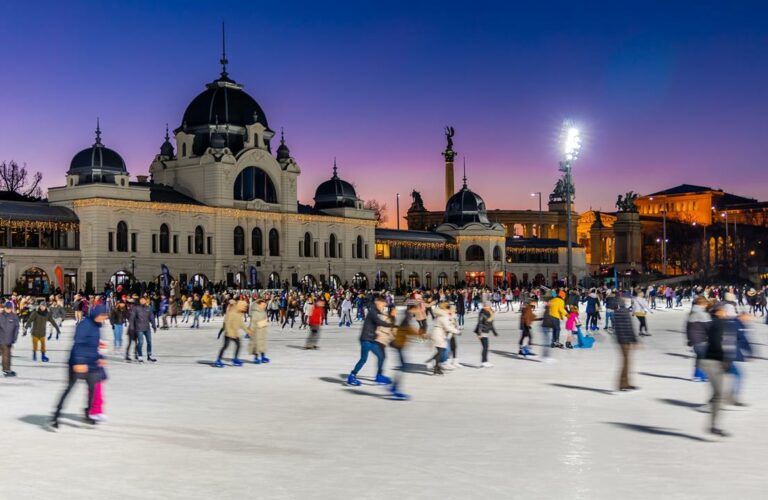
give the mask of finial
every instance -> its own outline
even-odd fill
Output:
[[[333,174],[332,178],[334,179],[338,178],[337,173],[337,168],[336,157],[334,157]]]
[[[99,117],[97,117],[97,125],[95,133],[96,133],[95,144],[100,145],[101,145],[101,140],[100,135],[101,137],[100,124]]]
[[[282,126],[281,129],[281,144],[283,145],[285,144],[284,135],[284,130]]]
[[[165,140],[168,141],[169,141],[169,130],[168,125],[166,122],[165,133]]]
[[[463,187],[466,188],[467,188],[467,184],[466,167],[466,158],[464,155],[463,160]]]
[[[221,24],[222,32],[222,57],[220,60],[222,67],[221,77],[227,77],[228,75],[226,69],[228,62],[226,55],[225,27],[224,21],[222,19],[222,26]]]

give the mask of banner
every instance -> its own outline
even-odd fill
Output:
[[[251,264],[250,269],[250,278],[249,282],[252,287],[256,287],[255,286],[257,282],[257,271],[255,266]]]
[[[63,271],[62,266],[58,265],[54,268],[54,272],[58,285],[58,287],[63,290],[64,288]]]
[[[161,287],[164,288],[168,288],[170,285],[170,274],[169,269],[165,264],[161,264]]]

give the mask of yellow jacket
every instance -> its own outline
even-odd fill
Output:
[[[240,337],[240,331],[245,331],[252,333],[250,329],[245,326],[244,319],[244,314],[240,311],[238,311],[236,306],[233,305],[228,308],[224,319],[224,329],[226,337],[235,339]]]
[[[565,319],[567,316],[565,308],[565,303],[563,299],[559,297],[554,297],[548,302],[549,308],[549,314],[550,316],[559,320]]]
[[[212,305],[212,296],[209,294],[204,294],[201,298],[201,302],[203,307],[206,308],[210,308]]]

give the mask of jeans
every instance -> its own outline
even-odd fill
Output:
[[[82,374],[75,373],[71,365],[68,372],[68,379],[67,386],[60,399],[57,405],[54,418],[58,419],[67,397],[78,380],[85,380],[88,386],[88,393],[87,408],[89,415],[92,405],[95,391],[95,387],[98,382],[98,374],[92,371]]]
[[[201,312],[200,310],[196,310],[194,311],[193,312],[193,321],[191,327],[192,328],[199,328],[199,327]]]
[[[146,331],[141,331],[137,332],[137,339],[138,337],[137,345],[137,356],[140,357],[143,355],[143,349],[144,339],[146,339],[147,349],[147,356],[151,358],[152,352],[152,344],[151,329]]]
[[[488,357],[489,339],[488,337],[481,337],[480,339],[482,347],[482,362],[484,363],[488,361]]]
[[[551,342],[553,345],[557,343],[559,343],[561,328],[560,321],[556,319],[553,319],[553,323],[552,332]]]
[[[605,328],[604,326],[605,329],[612,328],[614,324],[614,310],[606,309]]]
[[[457,319],[459,327],[460,326],[464,326],[465,322],[464,321],[464,316],[466,316],[462,313],[463,314],[457,314]]]
[[[117,324],[113,326],[113,333],[114,337],[113,342],[114,348],[121,348],[123,344],[122,340],[124,329],[124,324]]]
[[[209,307],[203,309],[203,317],[204,321],[210,321],[211,317],[211,308]]]
[[[369,353],[372,352],[378,358],[377,371],[377,376],[381,375],[383,371],[384,356],[378,343],[370,341],[361,340],[361,354],[359,359],[352,372],[353,375],[357,375],[366,363]]]

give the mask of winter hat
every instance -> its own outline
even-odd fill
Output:
[[[4,307],[7,308],[13,309],[14,305],[12,301],[7,301],[4,303]]]

